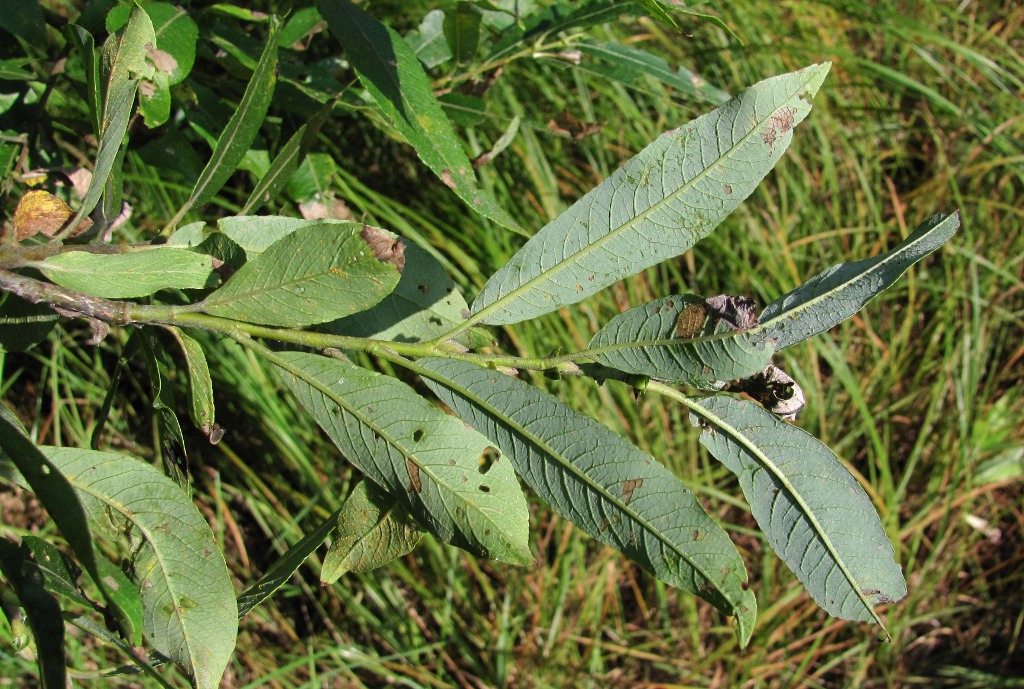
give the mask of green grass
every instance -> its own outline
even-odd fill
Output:
[[[781,354],[783,365],[803,386],[809,403],[798,424],[830,445],[867,488],[903,563],[910,594],[884,612],[893,642],[879,643],[877,628],[831,619],[814,604],[756,530],[732,475],[705,455],[681,408],[610,383],[537,381],[630,438],[674,470],[728,526],[749,568],[761,613],[749,648],[739,650],[726,620],[706,604],[663,585],[534,501],[531,533],[538,564],[523,570],[483,561],[427,539],[412,554],[379,571],[347,577],[321,590],[316,556],[273,599],[244,619],[226,687],[658,687],[1009,686],[1024,673],[1024,555],[1021,475],[989,485],[974,480],[979,465],[1024,444],[1021,384],[1024,356],[1024,10],[1018,3],[909,3],[904,15],[872,3],[738,2],[720,4],[723,18],[746,42],[742,47],[712,23],[687,23],[688,38],[647,22],[608,29],[733,92],[764,77],[830,58],[834,67],[784,160],[748,201],[692,252],[567,310],[500,334],[506,348],[536,355],[585,346],[599,324],[628,306],[676,291],[751,294],[763,305],[834,263],[868,257],[890,248],[926,217],[959,207],[964,226],[946,249],[922,263],[851,321]],[[340,504],[355,476],[269,371],[234,345],[210,341],[219,420],[228,433],[217,447],[189,435],[196,498],[224,546],[239,589],[253,582],[276,557]],[[583,77],[549,60],[527,60],[508,67],[489,98],[490,121],[469,133],[473,155],[487,150],[515,114],[524,122],[513,144],[479,175],[523,226],[536,230],[659,134],[705,111],[650,82],[642,92]],[[524,238],[475,218],[404,149],[354,118],[338,118],[321,135],[320,148],[340,165],[333,188],[352,210],[436,250],[469,297],[521,246]],[[49,443],[88,444],[116,350],[123,337],[114,334],[102,350],[58,347],[53,339],[30,355],[7,356],[3,379],[21,375],[16,406],[39,394],[34,432]],[[153,457],[145,372],[129,365],[106,435],[110,445]],[[126,172],[139,226],[161,227],[184,193],[131,153]],[[550,134],[545,123],[562,110],[605,125],[598,135],[572,142]],[[26,668],[0,649],[0,685]],[[386,164],[395,156],[404,162],[378,175],[354,160]],[[998,530],[998,541],[969,524],[969,515]],[[83,339],[72,327],[56,337]]]

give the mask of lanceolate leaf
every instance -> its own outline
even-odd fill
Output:
[[[373,306],[393,290],[399,279],[399,270],[382,255],[380,259],[365,238],[380,230],[356,223],[320,222],[305,225],[289,234],[258,256],[249,261],[222,287],[195,307],[210,314],[255,323],[285,327],[300,327],[331,320],[362,311]]]
[[[98,254],[82,251],[67,251],[48,258],[35,265],[52,281],[64,287],[103,298],[130,298],[148,296],[164,288],[196,289],[205,287],[213,271],[213,262],[211,257],[181,248],[158,246],[116,254]]]
[[[185,356],[189,379],[190,415],[194,424],[209,437],[214,430],[215,418],[215,411],[212,380],[205,355],[199,342],[176,327],[168,327],[168,329],[180,345]]]
[[[703,298],[692,295],[675,295],[642,305],[619,314],[595,335],[588,349],[598,362],[621,371],[702,387],[713,387],[716,382],[736,380],[759,373],[771,360],[773,349],[770,343],[755,344],[747,333],[733,330],[716,334],[713,321]],[[683,323],[680,319],[693,312],[698,323]]]
[[[263,52],[237,108],[219,137],[213,152],[206,166],[201,173],[187,201],[168,225],[170,229],[194,206],[206,203],[220,190],[233,173],[254,140],[263,123],[275,88],[278,44],[276,39],[279,23],[271,23],[271,30]]]
[[[797,575],[817,603],[829,613],[843,619],[882,622],[873,606],[897,601],[908,593],[900,566],[895,562],[893,548],[866,493],[831,451],[808,433],[783,421],[756,404],[726,396],[720,396],[693,401],[701,409],[691,416],[692,422],[704,429],[699,440],[709,451],[739,477],[741,487],[754,516],[775,551]]]
[[[722,219],[745,199],[777,162],[792,139],[792,129],[807,116],[814,95],[831,65],[827,63],[759,82],[718,109],[660,137],[539,232],[509,262],[491,277],[472,306],[479,322],[504,325],[532,318],[584,299],[611,284],[652,265],[685,252],[714,229]]]
[[[198,510],[181,489],[149,464],[119,454],[78,449],[46,447],[41,450],[76,489],[94,528],[109,525],[112,518],[125,521],[141,539],[133,564],[135,582],[142,594],[145,635],[154,648],[178,663],[192,675],[198,689],[216,689],[234,647],[237,630],[237,616],[235,598],[225,561],[209,527]]]
[[[504,455],[510,458],[520,476],[552,507],[596,539],[619,550],[664,582],[697,594],[727,614],[735,616],[741,646],[748,642],[756,615],[755,597],[746,588],[746,574],[743,562],[723,529],[707,514],[690,491],[660,463],[596,421],[573,410],[555,398],[517,379],[463,362],[429,358],[420,361],[426,384],[465,421],[496,442]]]
[[[321,583],[332,584],[346,573],[370,571],[412,551],[421,539],[422,531],[400,502],[368,481],[360,481],[339,512],[335,535],[324,561],[321,573]]]
[[[359,78],[387,119],[413,147],[423,162],[474,211],[506,227],[517,228],[517,224],[487,191],[479,187],[470,162],[450,123],[433,93],[430,81],[412,48],[396,33],[348,0],[318,0],[317,5],[332,33],[344,47]]]
[[[925,222],[907,238],[890,251],[874,258],[833,266],[769,305],[758,318],[762,324],[748,332],[758,339],[774,338],[776,349],[792,346],[814,335],[827,330],[853,315],[875,296],[889,287],[912,265],[940,247],[953,235],[960,225],[959,211],[945,217],[937,216]]]
[[[491,443],[485,438],[426,401],[404,383],[339,360],[305,353],[284,352],[273,355],[271,361],[281,367],[284,381],[346,457],[369,478],[402,502],[403,506],[440,539],[479,554],[516,564],[525,564],[533,560],[528,547],[528,507],[509,462],[496,461],[484,472],[479,462]]]

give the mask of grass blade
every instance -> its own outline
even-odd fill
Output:
[[[895,562],[893,548],[868,497],[853,476],[820,441],[755,404],[723,395],[689,402],[692,423],[704,429],[699,442],[736,475],[753,514],[772,547],[807,588],[814,600],[832,616],[850,620],[873,621],[886,628],[873,606],[897,601],[908,593],[900,566]]]
[[[426,384],[463,419],[495,442],[515,466],[518,474],[553,508],[597,540],[619,550],[662,581],[702,597],[736,620],[736,633],[742,646],[749,640],[756,614],[756,600],[746,588],[746,573],[743,562],[724,530],[709,516],[691,492],[660,463],[596,421],[573,410],[549,394],[508,376],[463,362],[430,358],[419,361]]]
[[[792,129],[809,114],[812,98],[829,70],[829,62],[763,81],[745,90],[722,107],[660,137],[541,230],[503,267],[489,279],[473,305],[474,321],[497,325],[519,322],[580,301],[623,278],[686,251],[715,228],[722,219],[745,199],[775,165],[792,140]]]

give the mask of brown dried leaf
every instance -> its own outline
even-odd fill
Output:
[[[15,209],[14,222],[17,240],[22,240],[40,233],[51,237],[61,231],[66,223],[73,217],[74,211],[63,201],[49,192],[41,190],[32,190],[23,195]],[[91,219],[83,218],[69,236],[75,236],[89,229],[93,223]]]
[[[394,237],[384,230],[366,224],[359,235],[368,245],[378,259],[382,261],[392,263],[400,273],[404,270],[405,260],[404,251],[405,247],[401,240]]]

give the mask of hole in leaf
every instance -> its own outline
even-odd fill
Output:
[[[489,493],[491,489],[490,488],[490,487],[485,484],[480,484],[479,486],[479,490],[484,493]]]
[[[494,463],[500,459],[501,455],[500,451],[492,447],[486,447],[479,460],[478,468],[481,474],[486,474],[490,469]]]
[[[422,429],[416,429],[413,433],[412,437],[413,441],[419,443],[423,438],[426,432]]]

